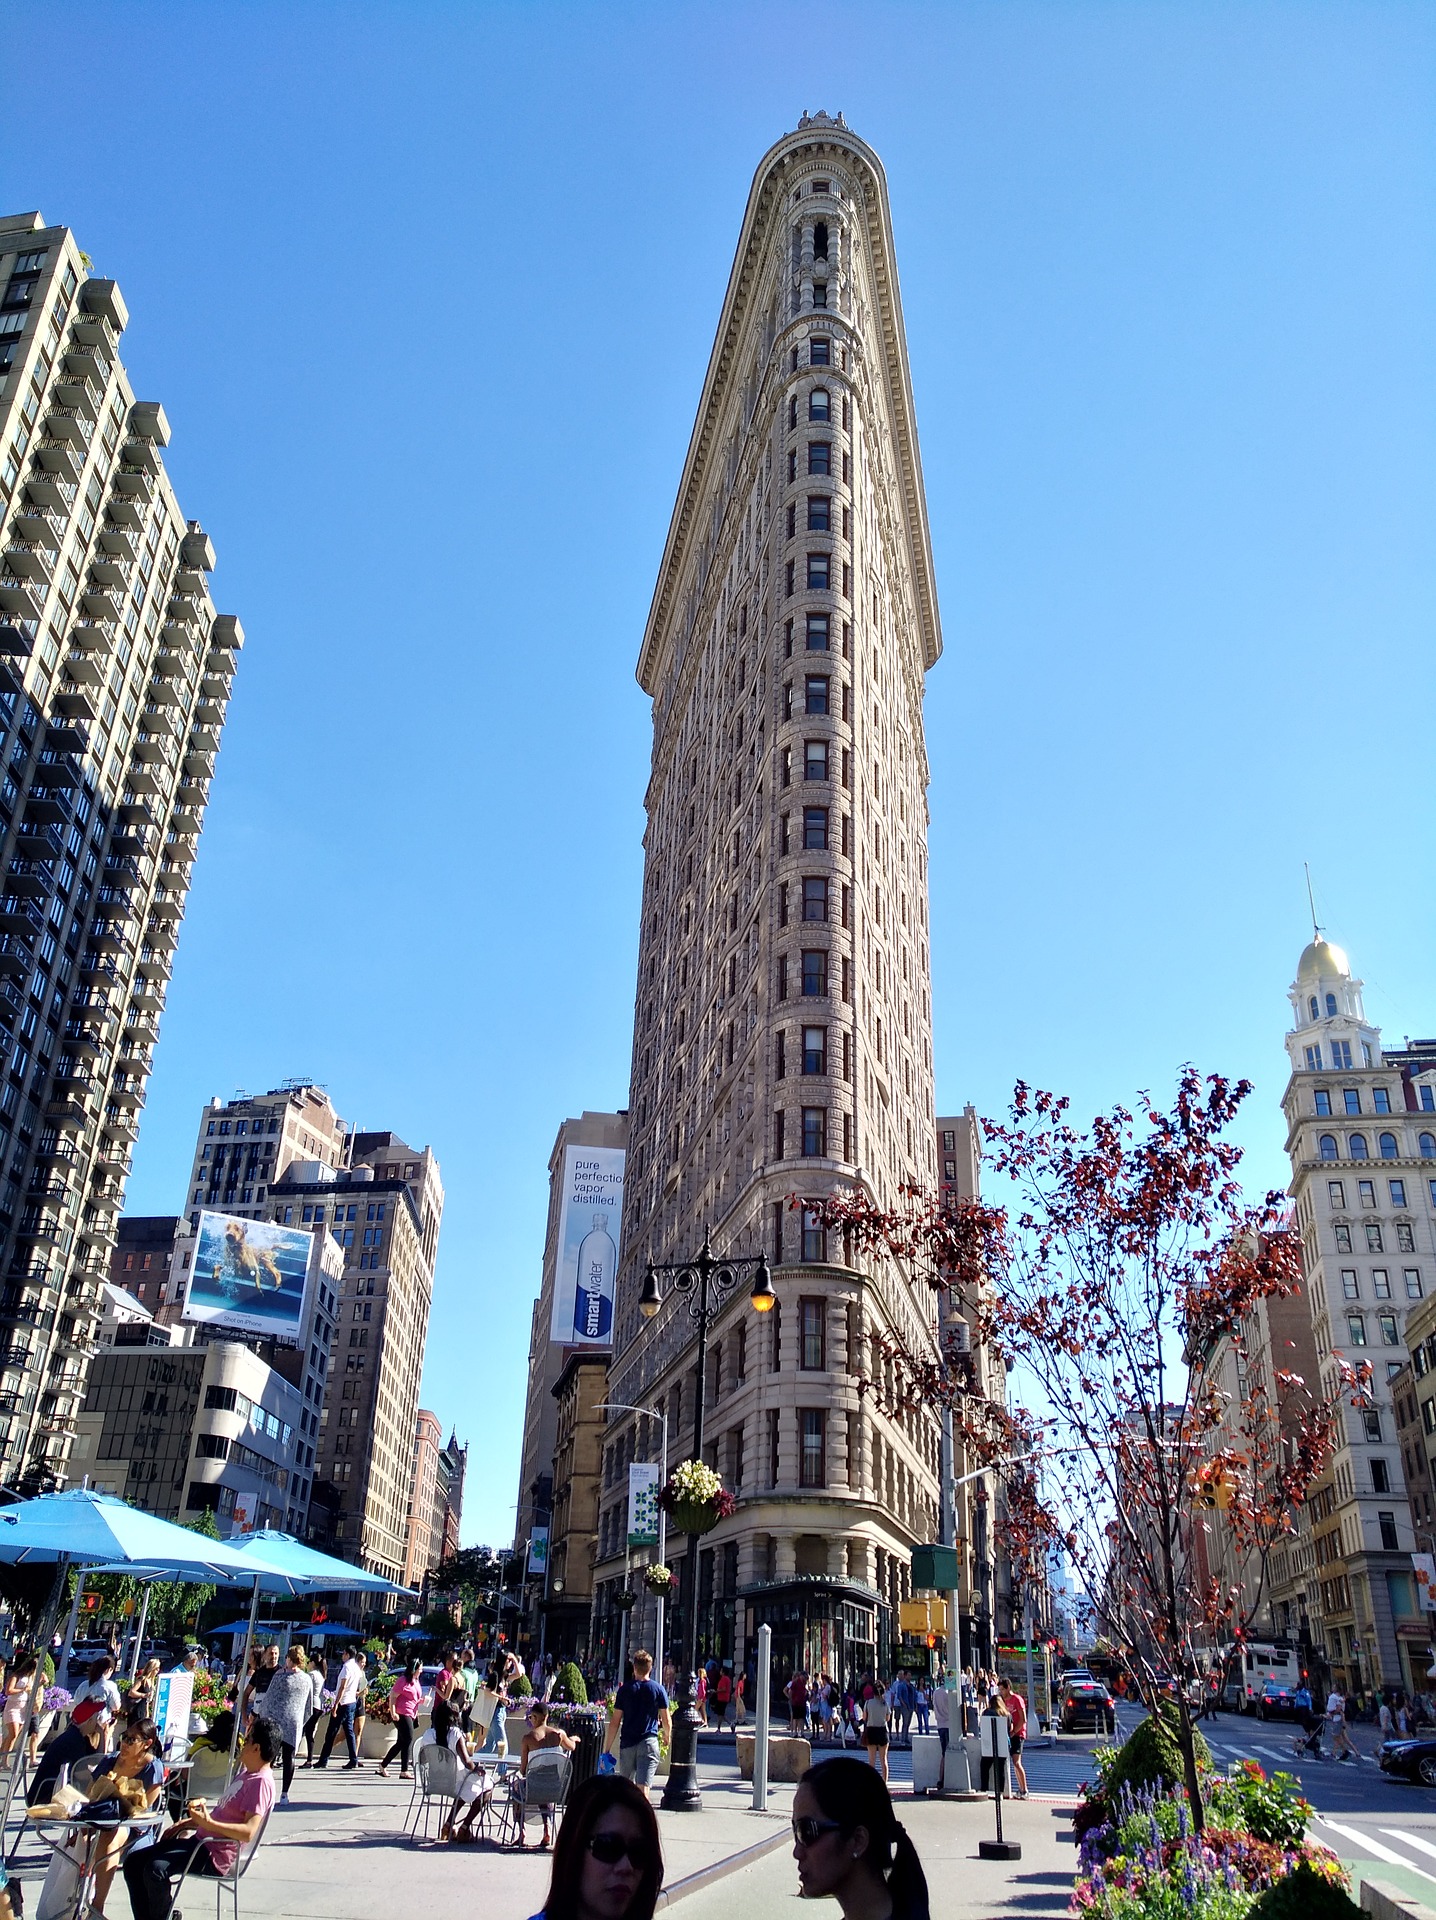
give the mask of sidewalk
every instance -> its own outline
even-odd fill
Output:
[[[411,1789],[395,1777],[381,1781],[371,1766],[360,1773],[299,1771],[291,1807],[274,1811],[263,1845],[243,1884],[240,1907],[248,1920],[388,1920],[417,1913],[425,1920],[469,1920],[477,1905],[493,1920],[523,1920],[539,1911],[548,1890],[551,1855],[409,1841],[401,1834]],[[746,1920],[789,1912],[797,1887],[789,1824],[794,1787],[770,1787],[766,1813],[751,1810],[751,1785],[738,1780],[735,1765],[720,1761],[700,1767],[704,1809],[698,1814],[659,1813],[667,1899],[683,1920],[701,1920],[742,1909]],[[977,1840],[993,1833],[992,1803],[913,1800],[898,1786],[900,1817],[911,1832],[930,1878],[933,1920],[980,1920],[1010,1912],[1041,1916],[1063,1914],[1076,1864],[1066,1818],[1071,1801],[1004,1802],[1004,1830],[1024,1844],[1024,1859],[1012,1866],[977,1861]],[[36,1912],[47,1851],[33,1838],[23,1846],[19,1864],[28,1913]],[[109,1901],[112,1920],[128,1913],[122,1887]],[[186,1909],[207,1904],[208,1894],[180,1900]],[[535,1841],[540,1830],[535,1817],[528,1830]]]

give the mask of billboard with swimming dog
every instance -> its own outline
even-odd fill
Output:
[[[316,1251],[316,1237],[304,1231],[204,1210],[199,1217],[194,1259],[183,1316],[186,1321],[217,1325],[298,1345],[304,1325],[309,1268]]]

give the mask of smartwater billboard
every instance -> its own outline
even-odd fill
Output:
[[[551,1336],[552,1342],[568,1346],[611,1347],[626,1153],[623,1149],[571,1146],[565,1149]]]
[[[303,1325],[308,1272],[316,1244],[313,1235],[292,1228],[205,1211],[200,1214],[193,1266],[183,1317],[187,1321],[217,1325],[298,1345]]]

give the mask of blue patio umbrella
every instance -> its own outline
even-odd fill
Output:
[[[277,1590],[267,1584],[270,1579],[287,1581],[292,1591],[312,1593],[334,1591],[392,1592],[405,1597],[414,1597],[413,1593],[391,1577],[375,1573],[317,1550],[280,1531],[264,1528],[230,1542],[241,1559],[259,1570],[266,1580],[266,1590]]]

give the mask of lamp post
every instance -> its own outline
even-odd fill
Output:
[[[751,1273],[750,1305],[760,1313],[768,1311],[776,1300],[766,1256],[721,1259],[714,1255],[707,1229],[699,1255],[691,1261],[647,1266],[639,1306],[644,1318],[652,1319],[663,1305],[658,1276],[667,1276],[674,1290],[687,1297],[689,1315],[697,1329],[697,1369],[692,1458],[702,1460],[706,1386],[707,1330],[741,1279]],[[684,1617],[683,1654],[673,1726],[670,1772],[661,1803],[666,1810],[701,1811],[696,1758],[699,1717],[697,1709],[698,1543],[703,1534],[690,1532],[687,1537],[686,1574],[688,1594]]]

